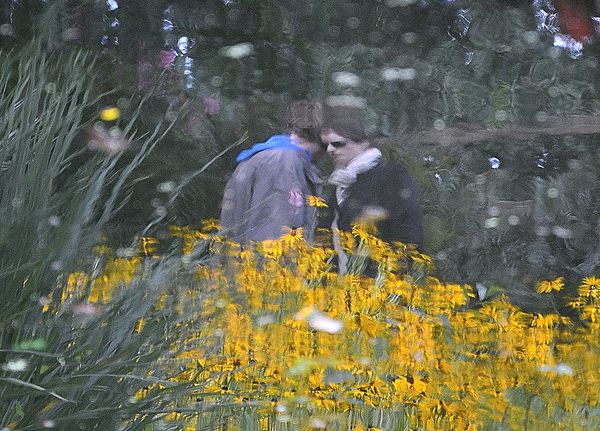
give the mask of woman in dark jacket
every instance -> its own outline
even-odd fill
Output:
[[[408,244],[415,244],[418,249],[422,248],[423,242],[422,217],[419,201],[419,190],[414,180],[407,172],[405,168],[399,165],[391,165],[381,161],[379,164],[367,171],[357,175],[356,182],[348,187],[345,191],[346,197],[341,204],[337,202],[338,228],[344,231],[350,231],[354,223],[361,218],[370,218],[377,221],[377,236],[387,242],[399,241]]]
[[[404,167],[383,161],[381,153],[378,149],[371,147],[365,133],[360,110],[356,108],[342,107],[328,107],[325,112],[324,126],[321,133],[321,139],[336,166],[335,170],[327,182],[335,187],[335,197],[333,201],[335,216],[333,227],[345,231],[351,231],[353,225],[363,217],[376,221],[377,236],[387,242],[398,241],[409,244],[414,244],[420,249],[423,245],[423,230],[419,188]]]

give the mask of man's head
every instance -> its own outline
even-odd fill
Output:
[[[321,127],[323,120],[323,107],[321,103],[315,101],[304,100],[295,102],[288,106],[288,127],[292,137],[296,139],[301,146],[312,154],[325,149],[321,145],[320,137]]]
[[[321,134],[321,140],[327,147],[327,152],[333,160],[337,167],[344,167],[348,165],[350,161],[370,147],[366,134],[361,110],[357,107],[339,106],[326,106]]]

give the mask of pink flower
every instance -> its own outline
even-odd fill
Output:
[[[210,115],[214,115],[218,113],[220,109],[220,103],[216,97],[212,96],[208,96],[203,98],[204,112],[205,114]]]
[[[163,68],[167,68],[171,66],[173,63],[177,55],[175,51],[166,49],[162,49],[160,53],[160,59],[161,65]]]

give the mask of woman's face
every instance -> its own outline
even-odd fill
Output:
[[[342,168],[347,166],[351,160],[369,148],[369,144],[367,141],[359,142],[355,142],[348,138],[346,138],[332,130],[328,129],[321,132],[321,139],[323,143],[327,145],[327,152],[334,162],[336,168]]]

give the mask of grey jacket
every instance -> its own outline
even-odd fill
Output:
[[[227,184],[224,193],[220,222],[225,235],[236,242],[259,241],[278,238],[285,232],[285,228],[304,228],[307,240],[311,241],[316,225],[316,208],[307,205],[307,195],[321,195],[321,182],[314,167],[303,152],[287,148],[272,148],[257,153],[239,164]]]

